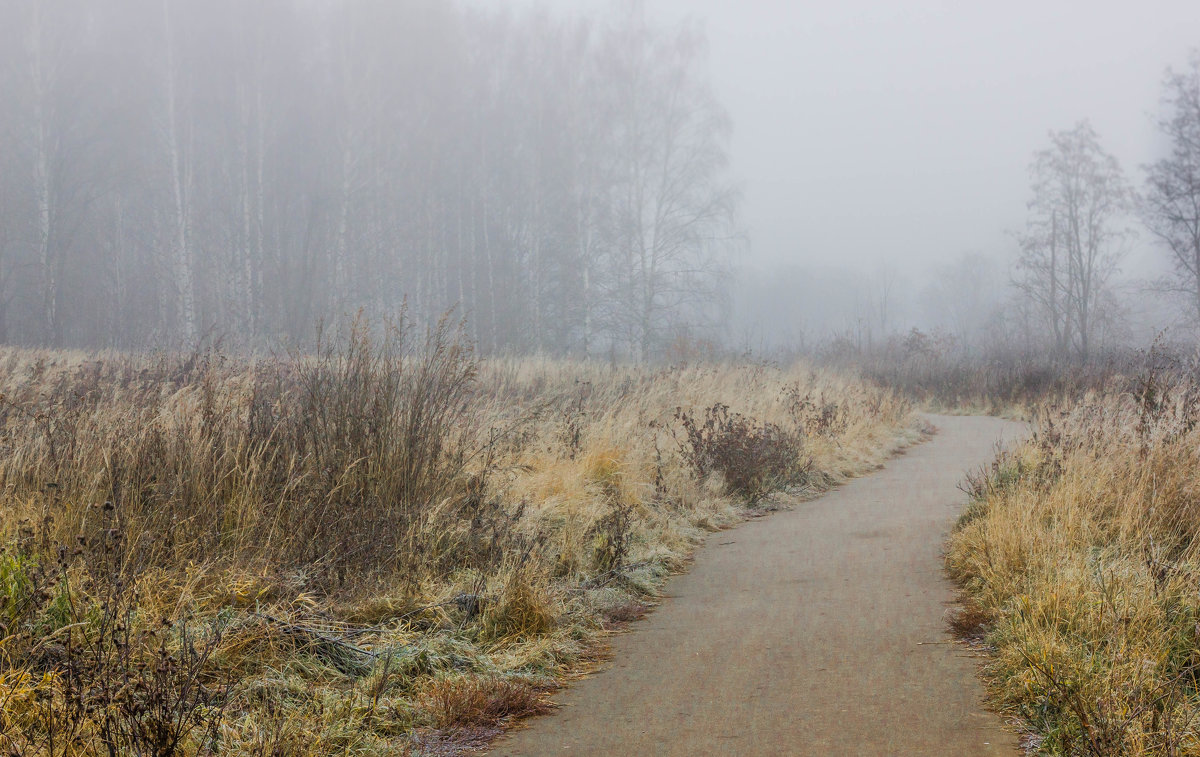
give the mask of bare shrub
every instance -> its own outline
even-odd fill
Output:
[[[685,438],[679,446],[682,456],[701,480],[714,473],[720,475],[729,492],[748,501],[754,501],[782,487],[804,482],[810,465],[803,457],[803,439],[773,423],[761,422],[731,411],[727,405],[717,404],[708,408],[700,418],[694,412],[677,408],[674,419],[682,426]]]
[[[445,320],[414,350],[404,343],[410,336],[402,326],[389,326],[380,342],[371,341],[366,323],[358,321],[343,343],[321,341],[314,358],[295,358],[298,400],[278,424],[292,443],[288,463],[303,461],[295,496],[286,499],[280,523],[289,529],[285,544],[298,552],[292,559],[325,564],[343,580],[347,568],[384,571],[424,560],[419,543],[409,537],[425,525],[439,503],[461,491],[469,448],[462,435],[474,431],[467,411],[477,367],[470,350]]]
[[[41,568],[34,559],[11,554],[0,556],[0,586],[5,589],[4,605],[10,653],[17,652],[44,676],[27,681],[33,696],[24,709],[7,714],[0,732],[0,744],[19,754],[145,755],[167,757],[180,753],[186,743],[214,743],[222,719],[229,686],[207,670],[209,660],[221,643],[223,630],[218,620],[202,630],[189,618],[148,620],[139,616],[139,594],[113,574],[102,574],[99,582],[90,579],[87,593],[74,586],[89,574],[72,570],[72,560],[88,550],[80,549],[70,556],[62,549],[54,572]],[[111,552],[114,539],[90,548]]]

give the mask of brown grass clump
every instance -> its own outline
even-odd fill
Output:
[[[0,350],[0,752],[36,755],[255,753],[305,754],[451,751],[541,707],[544,688],[591,658],[605,627],[638,615],[664,577],[682,566],[706,531],[738,522],[762,496],[784,490],[800,496],[869,469],[899,444],[915,438],[908,405],[890,392],[824,372],[753,365],[611,366],[539,360],[479,361],[451,324],[425,335],[361,323],[308,353],[272,358],[241,358],[211,351],[181,356],[96,355]],[[719,419],[708,436],[690,437],[683,417]],[[749,451],[735,470],[729,450]]]
[[[509,570],[498,590],[482,609],[480,620],[480,638],[492,642],[514,639],[528,639],[549,634],[553,629],[557,619],[548,587],[545,582],[531,575],[528,570],[517,567]]]
[[[1121,380],[1075,404],[1043,406],[1029,442],[1004,455],[972,485],[974,500],[949,544],[948,565],[964,585],[971,610],[963,625],[987,624],[987,642],[995,651],[985,670],[995,702],[1028,725],[1042,754],[1177,755],[1200,754],[1200,493],[1195,472],[1200,469],[1200,392],[1192,370],[1167,373],[1155,368],[1132,380]]]
[[[962,640],[977,641],[985,637],[995,619],[993,615],[974,602],[968,601],[955,608],[949,615],[948,622],[953,633]]]
[[[544,698],[545,692],[520,681],[484,677],[443,679],[432,682],[422,699],[422,706],[430,712],[438,728],[443,729],[494,727],[518,718],[550,711],[551,706]]]
[[[604,609],[604,616],[607,622],[616,628],[640,619],[644,617],[650,608],[644,603],[630,600]]]

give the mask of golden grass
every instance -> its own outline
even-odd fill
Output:
[[[1197,386],[1183,378],[1166,387],[1152,376],[1133,383],[1122,382],[1071,405],[1045,405],[1038,415],[1032,440],[1003,456],[976,482],[974,499],[948,545],[948,566],[965,587],[966,607],[959,625],[967,635],[983,629],[991,654],[984,670],[993,702],[1026,726],[1038,753],[1106,755],[1200,755],[1198,673],[1200,653],[1200,434]]]
[[[517,716],[544,710],[544,692],[591,660],[606,629],[640,616],[667,574],[680,570],[705,533],[735,524],[758,504],[734,496],[718,474],[698,478],[677,415],[725,404],[751,429],[774,428],[795,447],[795,476],[781,496],[796,499],[872,469],[893,450],[919,436],[908,404],[890,392],[824,371],[751,365],[611,366],[536,359],[478,362],[452,338],[432,337],[417,350],[385,348],[359,334],[340,350],[292,359],[246,360],[211,354],[177,358],[0,350],[0,687],[0,746],[31,754],[100,754],[113,742],[103,729],[148,714],[146,694],[191,675],[191,692],[160,691],[163,711],[190,724],[171,753],[330,754],[446,753],[487,739]],[[133,670],[133,689],[105,693],[87,674]],[[62,722],[71,725],[71,739],[53,735]],[[64,664],[78,680],[67,686]]]

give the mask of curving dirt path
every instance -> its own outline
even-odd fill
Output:
[[[997,440],[1018,438],[1023,427],[991,418],[931,416],[940,433],[872,475],[857,480],[821,498],[711,537],[690,571],[667,584],[664,604],[631,633],[614,638],[614,663],[604,671],[578,682],[557,697],[563,708],[494,743],[492,754],[508,757],[554,755],[1017,755],[1016,739],[981,705],[982,687],[975,675],[975,662],[960,645],[949,642],[944,615],[955,591],[943,573],[940,553],[946,535],[965,499],[957,486],[964,472],[990,461]]]

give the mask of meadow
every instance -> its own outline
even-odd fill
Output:
[[[304,352],[252,359],[211,349],[188,354],[94,354],[5,349],[0,356],[0,750],[20,755],[181,754],[455,754],[484,744],[521,717],[549,710],[548,693],[604,658],[604,639],[651,609],[663,580],[682,569],[706,534],[820,493],[849,477],[864,474],[923,433],[908,399],[831,368],[715,362],[654,366],[477,357],[452,323],[426,332],[360,323]]]

